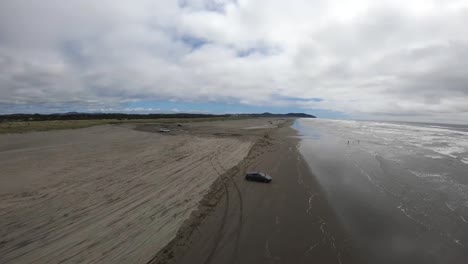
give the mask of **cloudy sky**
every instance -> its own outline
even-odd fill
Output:
[[[386,119],[468,123],[468,0],[182,0],[177,1],[163,0],[0,0],[0,113],[28,112],[99,111],[141,111],[270,112],[301,111],[327,117],[367,119]]]

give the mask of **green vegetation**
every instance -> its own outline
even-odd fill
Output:
[[[42,131],[66,129],[75,129],[88,127],[97,125],[112,124],[140,124],[144,123],[159,124],[183,123],[192,122],[213,121],[230,120],[246,118],[246,117],[224,117],[214,117],[192,118],[172,118],[150,119],[134,119],[122,120],[114,119],[92,120],[65,120],[31,121],[18,121],[0,122],[0,134],[13,133],[23,133],[37,131]]]
[[[18,121],[6,122],[0,123],[0,134],[11,133],[22,133],[34,131],[43,131],[61,129],[71,129],[82,128],[91,126],[104,124],[108,124],[112,120],[57,120],[53,121]]]
[[[315,118],[315,116],[301,113],[275,114],[268,113],[254,114],[243,114],[231,115],[227,114],[221,115],[176,113],[178,114],[133,114],[111,113],[99,113],[95,114],[87,113],[76,113],[50,114],[46,115],[40,114],[22,114],[0,115],[0,134],[13,133],[23,133],[35,131],[44,131],[62,129],[72,129],[83,128],[97,125],[112,124],[120,124],[129,123],[140,124],[144,123],[149,124],[167,124],[192,122],[211,121],[231,120],[262,117],[280,117],[284,118],[293,117],[302,117]]]

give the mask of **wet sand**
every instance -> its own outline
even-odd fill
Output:
[[[395,126],[386,124],[354,121],[299,120],[295,126],[303,135],[300,150],[316,178],[327,194],[331,206],[353,238],[353,243],[365,256],[365,263],[406,263],[411,264],[468,263],[468,253],[466,246],[468,239],[468,210],[466,178],[468,166],[460,160],[449,156],[433,159],[427,156],[437,154],[430,150],[419,147],[423,144],[435,147],[439,136],[450,134],[443,139],[447,142],[459,140],[460,145],[467,141],[463,137],[453,138],[452,131],[440,131],[422,127]]]
[[[227,171],[221,178],[222,182],[213,187],[211,193],[205,197],[208,201],[220,200],[214,205],[201,207],[182,228],[175,239],[157,255],[150,263],[354,263],[362,263],[361,257],[356,253],[351,237],[347,234],[331,208],[323,191],[298,151],[299,140],[295,131],[290,127],[292,119],[277,128],[268,130],[268,134],[257,140],[248,157],[234,170],[228,171],[218,166],[220,173]],[[273,182],[269,184],[244,181],[244,172],[252,170],[265,171],[273,177]]]

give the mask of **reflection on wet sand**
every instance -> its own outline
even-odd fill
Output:
[[[367,254],[370,263],[467,263],[468,257],[465,247],[468,242],[468,190],[466,174],[468,170],[468,165],[464,163],[468,153],[468,132],[461,129],[440,128],[410,125],[348,121],[306,120],[301,119],[294,124],[303,136],[300,149],[314,174],[324,189],[335,211],[352,236],[357,247]]]

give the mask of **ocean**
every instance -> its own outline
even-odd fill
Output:
[[[346,121],[315,119],[298,119],[293,127],[299,131],[302,140],[299,149],[322,188],[331,206],[350,236],[349,243],[361,250],[371,263],[468,263],[468,126],[421,123],[373,122],[363,121]]]

